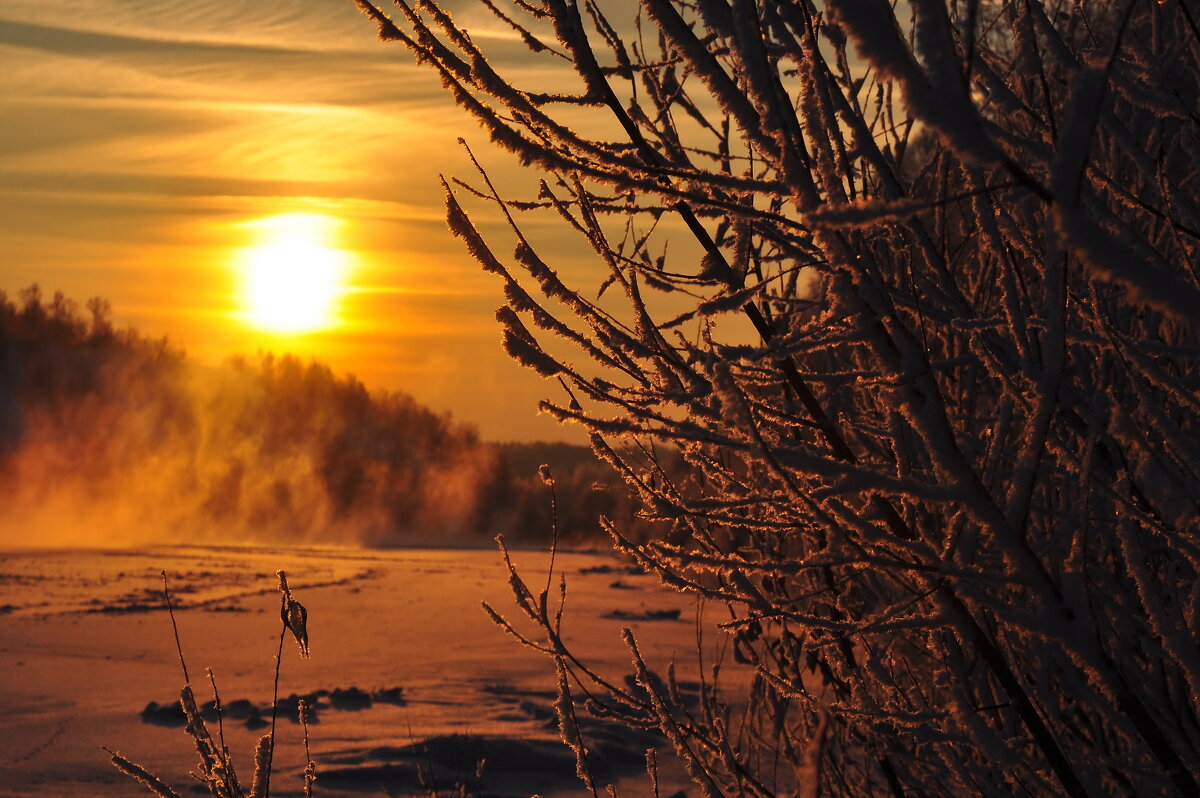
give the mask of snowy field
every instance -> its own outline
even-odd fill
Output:
[[[9,551],[0,556],[0,796],[134,796],[149,793],[112,768],[102,745],[123,753],[189,795],[196,754],[175,708],[182,678],[169,618],[163,607],[160,570],[169,572],[184,652],[198,699],[211,698],[204,669],[212,667],[225,708],[224,733],[240,773],[250,776],[253,746],[270,717],[273,663],[280,628],[275,570],[286,569],[294,595],[308,607],[312,657],[303,661],[290,637],[285,644],[279,695],[306,696],[318,706],[310,740],[318,767],[317,795],[424,795],[417,769],[427,770],[443,795],[459,780],[487,796],[581,795],[571,753],[558,742],[552,713],[553,663],[521,647],[490,622],[479,606],[484,599],[510,618],[514,616],[506,573],[495,550],[365,550],[161,547],[132,550]],[[682,680],[695,679],[695,605],[604,555],[560,552],[555,569],[566,574],[569,589],[564,624],[569,639],[603,672],[620,680],[630,661],[618,637],[621,627],[631,626],[651,664],[663,670],[674,657]],[[585,726],[602,779],[628,785],[634,795],[646,749],[663,741],[592,721]],[[302,731],[298,722],[280,722],[272,796],[301,795]],[[535,591],[545,584],[546,552],[523,552],[513,557]],[[664,797],[683,785],[672,773]]]

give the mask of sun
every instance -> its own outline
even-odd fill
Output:
[[[338,222],[331,217],[317,214],[296,213],[277,215],[256,220],[245,225],[252,231],[257,244],[240,252],[238,267],[241,285],[242,318],[246,322],[262,330],[286,334],[298,334],[318,331],[337,325],[337,306],[345,290],[348,257],[346,252],[331,245]]]

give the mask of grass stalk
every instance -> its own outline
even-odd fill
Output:
[[[308,721],[309,709],[306,701],[302,698],[299,702],[299,716],[303,731],[304,746],[306,763],[303,773],[304,789],[305,798],[312,798],[312,785],[316,779],[316,765],[311,755],[310,746]]]
[[[283,643],[286,632],[286,626],[282,626],[280,634],[277,653],[275,657],[275,666],[272,705],[271,727],[266,758],[265,784],[263,798],[269,798],[270,790],[270,779],[273,763],[273,753],[276,736],[279,684]]]
[[[167,573],[164,568],[160,573],[163,585],[164,596],[166,605],[172,625],[178,654],[186,685],[191,683],[182,649],[177,623],[174,614],[167,579]]]

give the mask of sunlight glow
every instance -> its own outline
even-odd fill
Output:
[[[333,246],[333,237],[338,221],[328,216],[304,213],[295,213],[268,217],[248,223],[258,244],[241,251],[238,266],[241,279],[242,319],[253,326],[277,333],[296,334],[318,331],[337,325],[337,306],[346,289],[348,253]]]

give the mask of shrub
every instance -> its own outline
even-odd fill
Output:
[[[507,352],[566,391],[542,409],[590,430],[594,450],[640,495],[644,515],[673,524],[672,540],[637,545],[610,523],[614,544],[669,585],[729,607],[722,629],[751,675],[738,716],[709,685],[694,711],[642,659],[629,633],[638,691],[599,680],[566,649],[545,599],[514,579],[519,604],[545,640],[529,639],[556,660],[561,689],[588,684],[593,708],[666,733],[704,795],[1008,794],[1198,794],[1200,671],[1198,374],[1200,90],[1200,27],[1187,1],[1085,0],[1075,3],[914,0],[894,7],[883,0],[643,0],[636,8],[553,0],[483,3],[531,52],[497,70],[483,46],[432,0],[398,0],[395,21],[366,0],[356,0],[387,40],[408,48],[501,148],[544,176],[536,197],[511,197],[482,171],[478,187],[446,183],[448,226],[505,291],[498,318]],[[539,250],[523,219],[551,213],[596,254],[595,280],[564,278],[560,255]],[[510,260],[474,220],[497,212],[515,247]],[[667,479],[654,454],[663,441],[680,451],[687,476]]]

